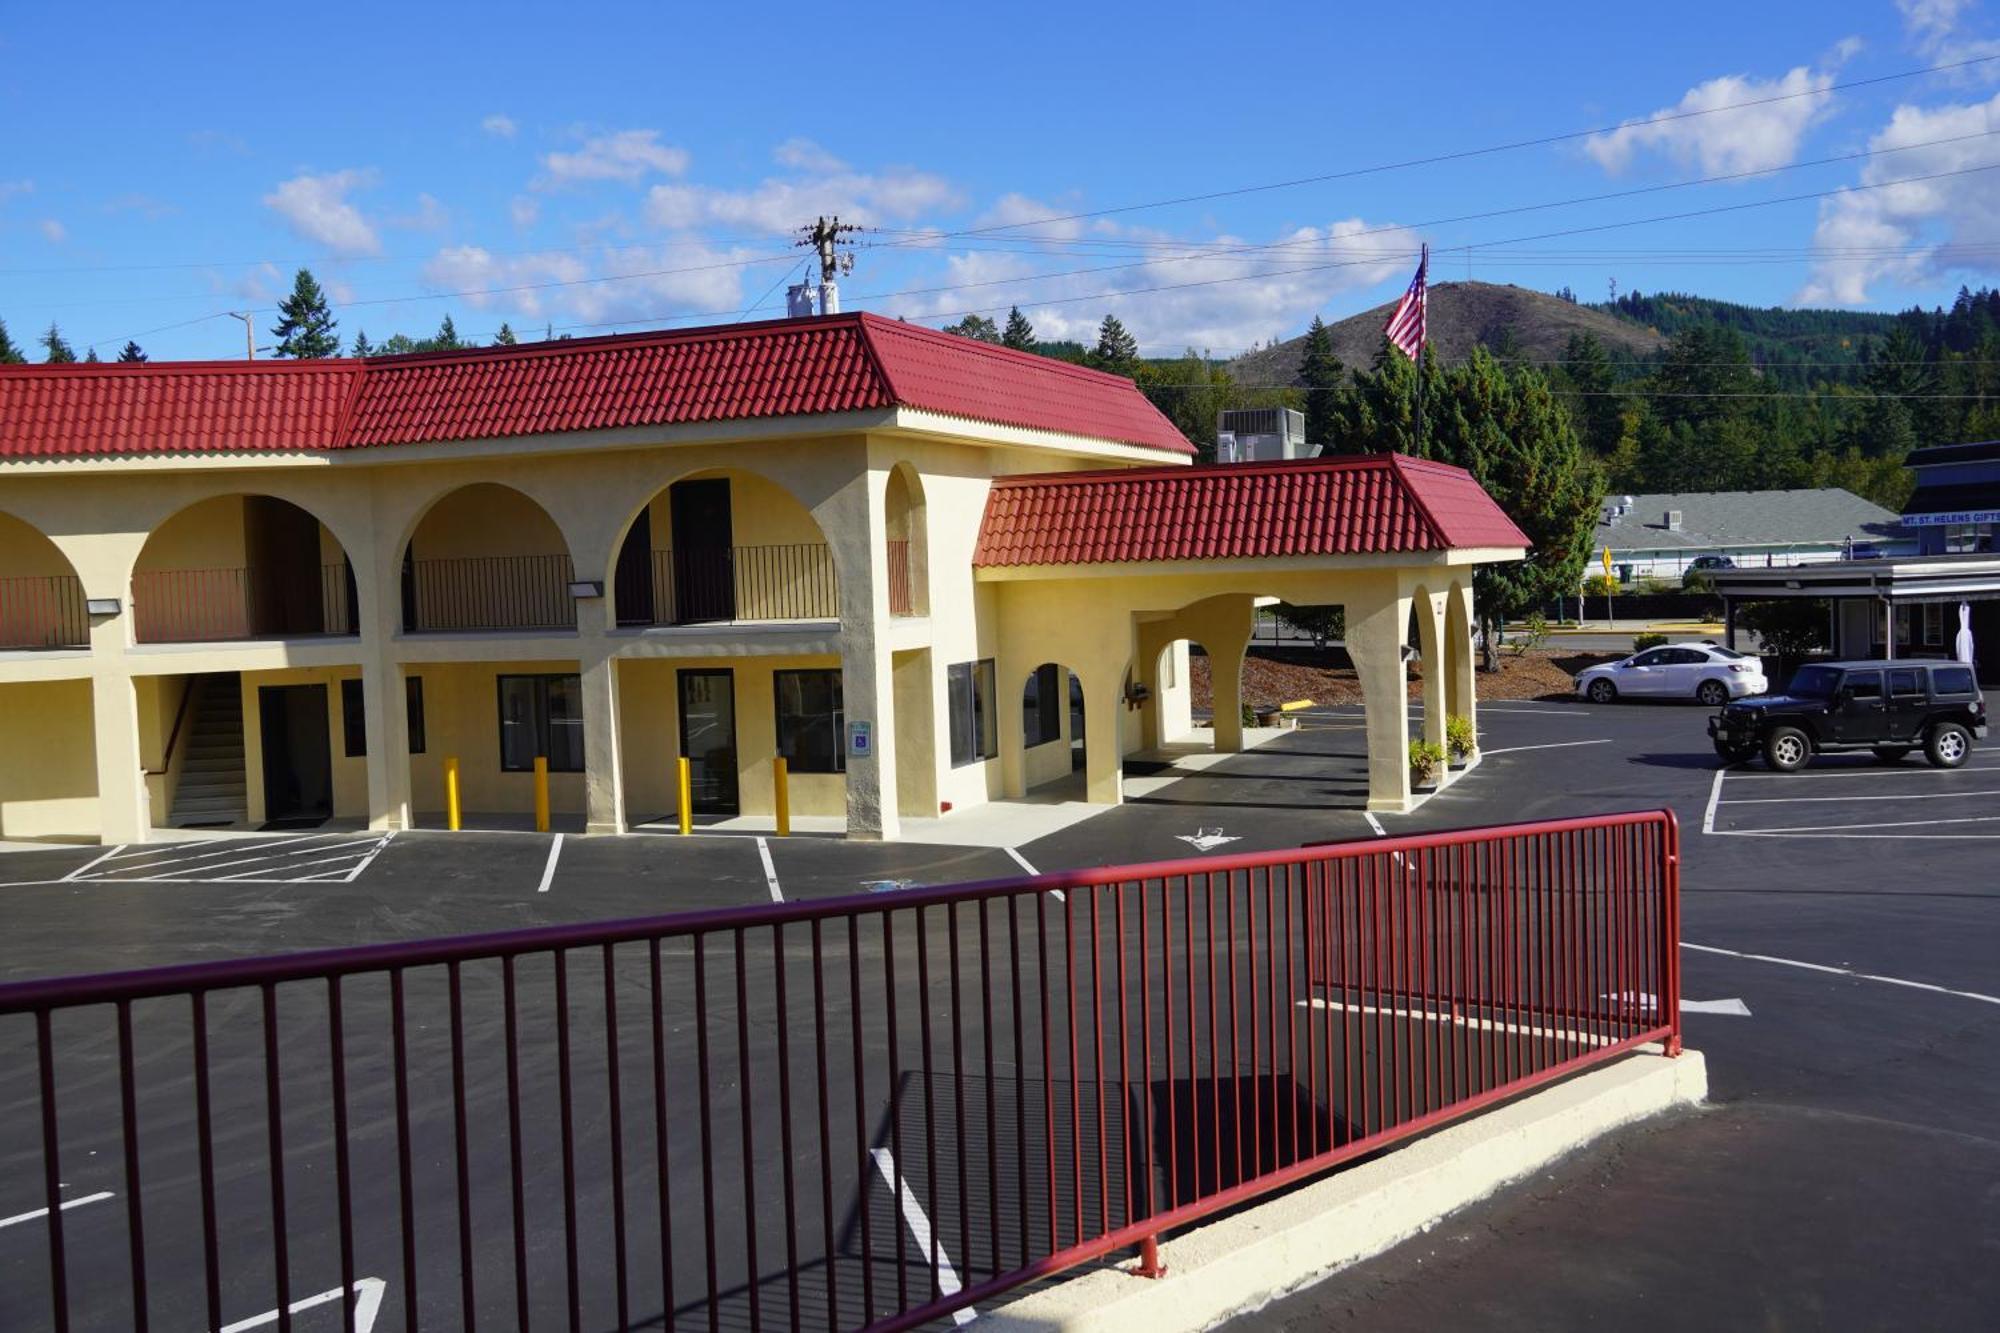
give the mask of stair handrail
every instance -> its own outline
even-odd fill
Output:
[[[196,680],[190,680],[185,686],[177,709],[175,718],[163,756],[161,766],[157,768],[145,768],[144,773],[148,776],[164,775],[170,770],[172,757],[188,711],[191,699],[196,689]]]

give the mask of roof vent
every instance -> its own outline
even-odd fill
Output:
[[[1680,531],[1683,523],[1683,510],[1667,510],[1664,516],[1665,527],[1669,531]]]

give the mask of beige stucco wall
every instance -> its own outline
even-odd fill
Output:
[[[4,513],[0,513],[0,580],[20,577],[65,576],[73,573],[62,553],[49,539],[29,524]]]
[[[87,680],[0,684],[0,840],[46,838],[93,840],[100,834],[91,693]]]

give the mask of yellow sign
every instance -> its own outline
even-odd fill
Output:
[[[1602,563],[1604,572],[1607,577],[1612,574],[1612,557],[1610,549],[1607,545],[1603,550],[1602,557]]]

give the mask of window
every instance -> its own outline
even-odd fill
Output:
[[[406,710],[409,754],[425,754],[426,744],[424,703],[421,677],[411,676],[405,678]]]
[[[1700,650],[1682,648],[1669,650],[1664,660],[1670,665],[1706,665],[1709,659],[1706,653]]]
[[[1061,668],[1055,663],[1045,663],[1036,669],[1027,682],[1023,698],[1023,744],[1029,748],[1061,739]]]
[[[545,756],[552,772],[580,772],[584,768],[580,675],[503,675],[496,677],[499,712],[501,770],[506,771],[532,771],[537,756]]]
[[[1923,690],[1918,673],[1914,670],[1893,670],[1888,675],[1890,695],[1898,697],[1922,696]]]
[[[1830,699],[1839,680],[1838,670],[1824,666],[1807,665],[1799,668],[1786,690],[1788,694],[1801,698]]]
[[[1873,671],[1848,673],[1843,681],[1843,688],[1850,698],[1860,700],[1872,700],[1881,698],[1883,685],[1881,673]]]
[[[952,664],[947,668],[951,763],[956,767],[993,758],[997,753],[997,731],[994,705],[995,693],[995,664],[991,658],[974,662]]]
[[[366,756],[366,719],[363,681],[357,678],[341,680],[341,699],[345,756],[350,757]]]
[[[838,669],[782,670],[774,672],[775,705],[778,749],[792,773],[841,773],[845,769],[843,679]]]
[[[1963,666],[1935,668],[1932,674],[1932,682],[1935,693],[1942,695],[1974,694],[1976,690],[1971,669]]]
[[[1672,661],[1671,650],[1662,648],[1655,648],[1639,655],[1633,659],[1634,666],[1653,667],[1667,665]]]
[[[1943,642],[1943,616],[1944,608],[1941,603],[1923,603],[1923,642],[1925,646],[1941,646]]]

